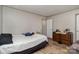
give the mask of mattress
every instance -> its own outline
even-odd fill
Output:
[[[27,36],[27,37],[23,35],[13,35],[13,39],[11,40],[13,40],[13,44],[8,44],[0,46],[0,54],[6,54],[10,53],[19,52],[30,48],[40,44],[41,43],[45,41],[48,41],[46,36],[39,34],[35,34],[31,36]]]

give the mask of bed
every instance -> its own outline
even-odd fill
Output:
[[[8,44],[2,45],[0,47],[0,54],[28,54],[29,52],[29,54],[34,52],[46,46],[48,42],[48,41],[47,37],[41,34],[35,34],[31,36],[17,35],[11,35],[14,37],[12,39],[13,43],[12,44]]]

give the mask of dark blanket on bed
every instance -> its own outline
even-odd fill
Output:
[[[12,34],[1,34],[0,37],[0,45],[9,44],[13,43],[12,40]]]

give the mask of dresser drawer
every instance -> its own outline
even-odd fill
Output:
[[[68,45],[70,45],[70,41],[64,40],[62,40],[62,43]]]
[[[53,40],[56,41],[60,41],[61,37],[61,35],[59,34],[54,34],[53,36]]]
[[[68,38],[62,38],[62,40],[69,41],[71,40]]]
[[[68,38],[69,36],[64,34],[60,36],[62,36],[62,38]]]
[[[60,41],[60,38],[56,37],[54,37],[53,40],[56,41]]]

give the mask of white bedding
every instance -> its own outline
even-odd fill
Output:
[[[23,35],[13,35],[13,39],[11,40],[13,40],[13,44],[8,44],[0,46],[0,54],[4,54],[16,52],[22,51],[26,49],[28,49],[37,45],[44,41],[48,41],[46,36],[38,34],[35,34],[31,36],[27,36],[27,37]]]

